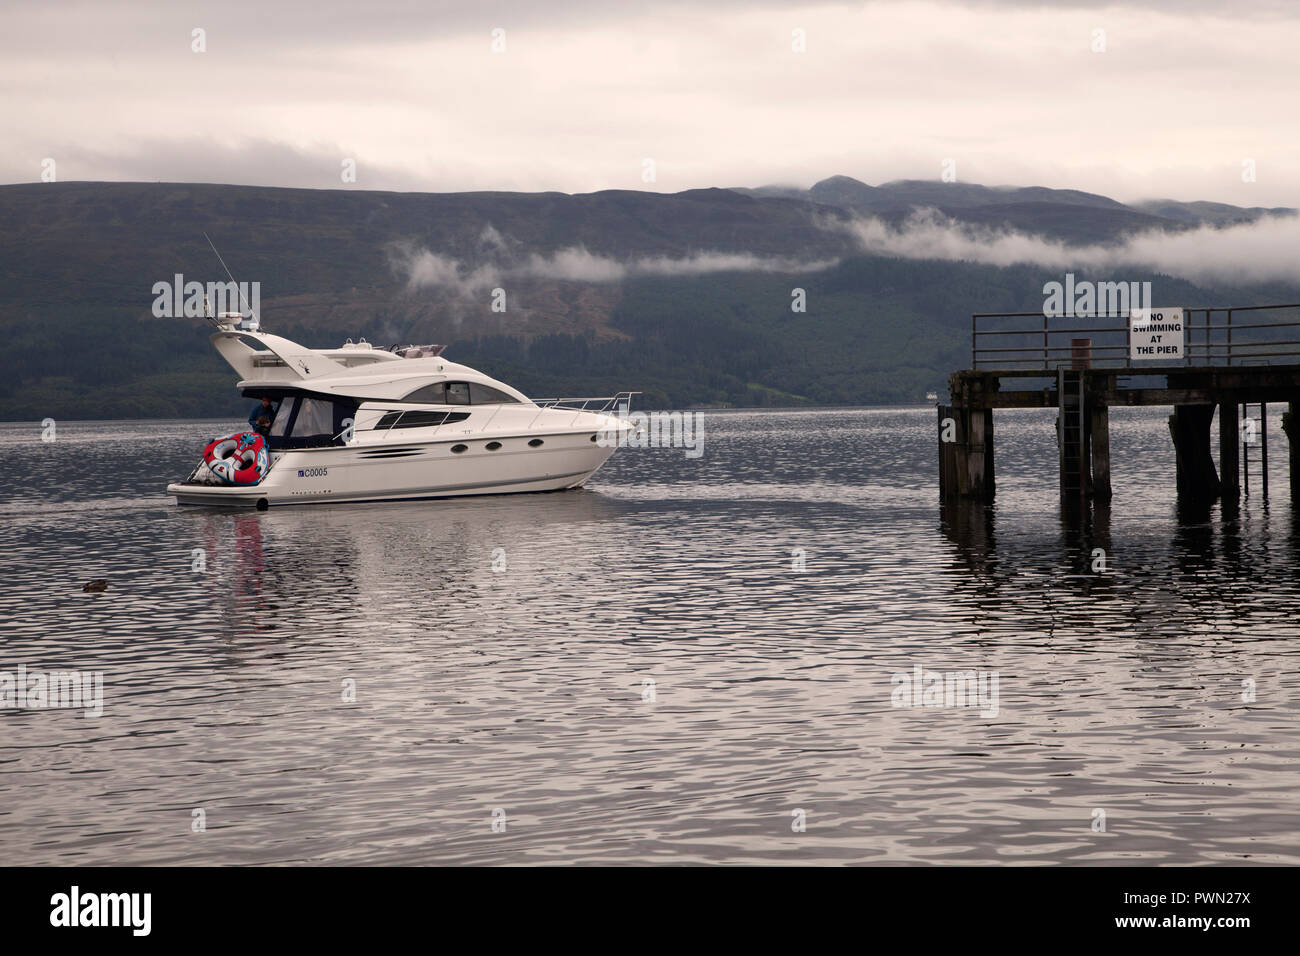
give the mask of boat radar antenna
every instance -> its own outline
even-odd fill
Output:
[[[241,307],[247,310],[251,317],[246,324],[241,321],[241,326],[251,331],[257,330],[260,326],[260,319],[247,303],[244,298],[242,286],[237,283],[216,247],[207,233],[203,232],[205,238],[214,252],[231,282],[235,286],[240,298]]]

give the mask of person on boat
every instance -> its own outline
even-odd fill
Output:
[[[248,418],[250,427],[264,437],[269,437],[271,425],[276,415],[276,408],[268,396],[262,396],[260,404],[253,409]]]

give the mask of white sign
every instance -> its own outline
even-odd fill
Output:
[[[1130,310],[1130,360],[1182,360],[1184,353],[1184,317],[1182,308],[1149,308]]]

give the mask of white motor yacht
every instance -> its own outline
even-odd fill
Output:
[[[244,441],[257,450],[242,465],[212,458],[237,446],[239,434],[214,443],[189,478],[166,487],[179,504],[265,508],[290,504],[362,502],[569,489],[581,486],[606,462],[631,426],[624,417],[632,392],[602,398],[532,400],[508,385],[442,357],[441,345],[380,349],[364,341],[318,351],[262,331],[236,314],[222,314],[211,343],[240,376],[238,387],[252,400],[268,397],[275,405],[268,437]]]

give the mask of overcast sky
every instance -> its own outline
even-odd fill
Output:
[[[1299,205],[1300,2],[1087,2],[793,3],[729,0],[447,2],[406,0],[153,0],[47,3],[0,3],[0,182],[38,182],[44,160],[53,159],[58,180],[188,181],[429,191],[647,189],[668,192],[703,186],[806,184],[839,172],[874,184],[900,178],[937,179],[950,158],[958,181],[1082,188],[1125,200],[1154,197],[1215,200],[1245,205]],[[356,184],[340,179],[347,159],[356,161]],[[654,160],[655,181],[643,181],[644,160]],[[491,49],[496,28],[504,31],[504,52]],[[1246,160],[1254,161],[1255,182],[1242,181]],[[205,52],[193,52],[195,29],[202,30]],[[807,52],[795,51],[796,30],[804,31]]]

